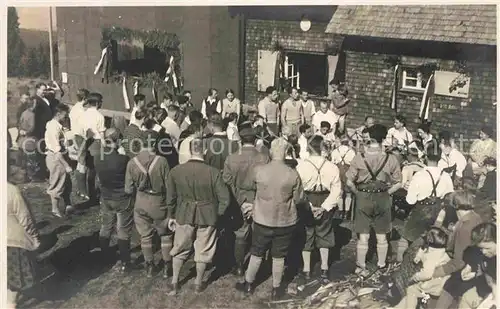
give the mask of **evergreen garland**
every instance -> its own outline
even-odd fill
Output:
[[[177,35],[172,33],[157,29],[147,30],[135,30],[127,28],[113,26],[111,27],[104,27],[102,30],[101,48],[105,48],[111,41],[128,41],[130,42],[135,39],[141,41],[146,46],[157,49],[166,55],[165,61],[169,62],[170,56],[174,56],[174,69],[180,79],[181,77],[180,70],[180,61],[181,57],[180,46],[180,41]],[[158,72],[151,72],[142,74],[129,76],[129,81],[139,81],[139,88],[144,87],[152,87],[154,85],[159,92],[169,88],[164,81],[164,76],[160,76]],[[121,72],[114,71],[110,79],[116,83],[121,83],[124,76],[127,76],[126,72]]]

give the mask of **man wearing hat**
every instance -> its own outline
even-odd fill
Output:
[[[271,297],[274,301],[284,295],[281,283],[284,271],[285,260],[295,232],[298,221],[297,204],[302,200],[303,192],[302,183],[298,172],[285,164],[285,156],[289,144],[284,138],[277,138],[271,144],[271,163],[255,167],[249,182],[254,184],[255,196],[252,213],[253,223],[251,253],[249,264],[245,274],[245,281],[236,285],[237,289],[248,295],[253,294],[255,288],[254,284],[256,276],[266,252],[270,249],[272,260],[273,287]]]
[[[129,194],[135,194],[134,220],[138,232],[141,238],[141,247],[145,260],[147,277],[152,277],[154,266],[153,237],[155,232],[161,237],[161,251],[165,267],[163,273],[164,277],[168,277],[171,259],[170,251],[172,247],[173,233],[168,227],[166,200],[167,186],[169,191],[171,189],[167,185],[167,176],[171,169],[166,158],[157,154],[156,150],[157,136],[156,132],[148,132],[147,138],[145,138],[142,150],[128,162],[126,173],[125,192]]]
[[[179,289],[178,283],[181,267],[190,255],[194,245],[194,259],[196,266],[195,293],[203,291],[203,279],[207,266],[212,262],[218,242],[216,226],[220,216],[225,212],[229,204],[230,198],[229,190],[223,180],[219,169],[215,168],[204,162],[203,153],[203,140],[196,138],[190,142],[191,159],[187,162],[179,165],[172,169],[167,177],[167,194],[166,203],[168,211],[169,225],[175,228],[174,244],[171,253],[173,260],[173,273],[171,290],[169,294],[174,295],[178,293]]]
[[[251,212],[255,198],[255,192],[251,175],[255,167],[259,165],[267,164],[270,160],[269,156],[261,152],[255,147],[256,135],[253,128],[243,128],[240,133],[242,146],[240,152],[229,155],[224,164],[223,175],[224,182],[228,185],[237,202],[229,207],[236,206],[231,212],[233,214],[232,227],[235,232],[235,246],[234,250],[236,266],[234,270],[237,276],[243,276],[243,271],[244,260],[251,235]]]
[[[130,195],[125,192],[125,176],[129,159],[126,155],[118,154],[119,140],[119,131],[113,127],[105,131],[105,138],[103,148],[100,156],[94,157],[94,164],[97,175],[100,181],[101,197],[101,226],[99,236],[101,249],[104,253],[108,253],[109,249],[110,237],[116,222],[116,231],[120,262],[120,272],[127,272],[130,268],[130,241],[133,223],[133,206],[130,202]]]

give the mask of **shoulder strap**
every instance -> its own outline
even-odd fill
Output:
[[[310,160],[306,159],[305,161],[309,162],[316,170],[317,172],[320,185],[321,185],[322,180],[321,177],[321,169],[324,165],[326,162],[326,160],[323,160],[323,161],[319,168],[313,163]]]
[[[373,181],[375,181],[377,177],[386,165],[388,161],[389,156],[390,155],[386,154],[384,159],[380,167],[374,173],[366,160],[364,153],[361,153],[361,155],[364,161],[366,167],[371,176]]]
[[[148,174],[151,173],[151,172],[153,169],[159,158],[159,156],[155,156],[155,157],[150,165],[148,170]]]
[[[140,162],[137,158],[138,157],[134,157],[133,160],[137,166],[144,174],[148,174],[147,170],[145,168]]]
[[[439,184],[443,171],[441,171],[441,172],[437,180],[438,181],[435,181],[431,173],[427,170],[426,171],[429,175],[431,178],[432,184],[432,188],[431,197],[436,197],[437,195],[436,189]]]
[[[346,165],[345,161],[345,157],[346,157],[350,149],[349,149],[342,155],[341,156],[341,160],[340,164]]]

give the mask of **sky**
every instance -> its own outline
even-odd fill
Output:
[[[49,7],[16,7],[17,12],[19,17],[20,28],[44,30],[48,30],[49,26]],[[53,12],[52,16],[53,20],[53,29],[56,30],[56,19],[55,8],[53,8]]]

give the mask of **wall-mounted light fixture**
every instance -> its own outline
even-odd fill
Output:
[[[304,15],[303,15],[300,22],[300,27],[302,31],[306,32],[310,30],[311,26],[311,21]]]

